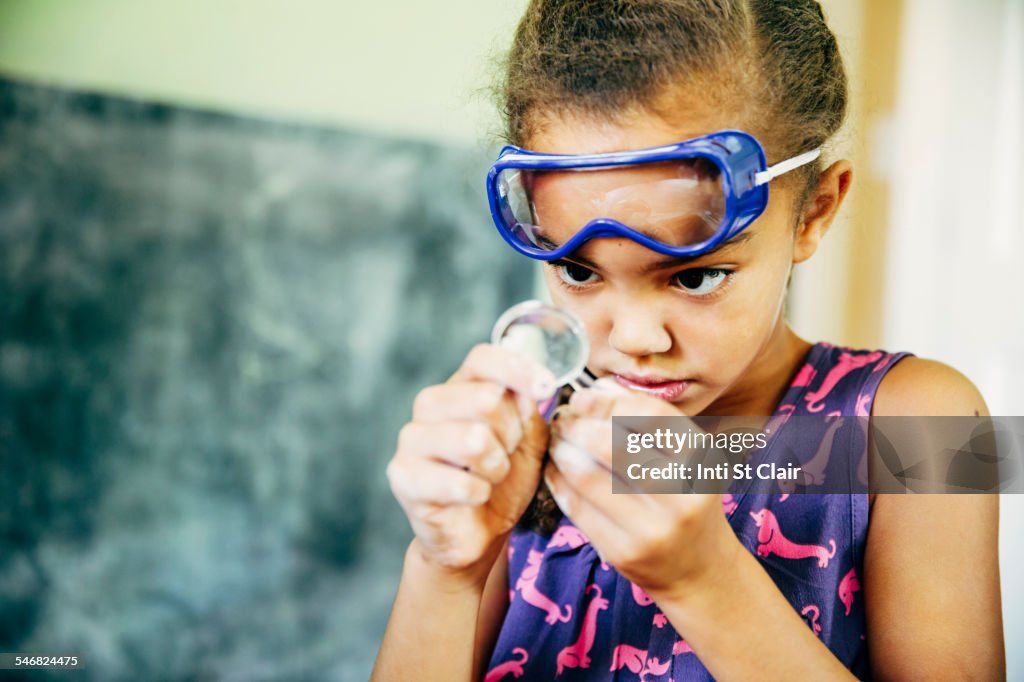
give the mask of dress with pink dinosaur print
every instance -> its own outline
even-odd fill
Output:
[[[484,680],[639,680],[653,682],[714,679],[649,596],[600,559],[584,534],[563,516],[553,533],[545,535],[517,526],[509,543],[509,606]],[[723,499],[723,510],[740,541],[758,560],[808,626],[846,667],[862,680],[868,676],[864,601],[860,588],[868,521],[868,494],[765,494],[734,485]],[[784,425],[792,415],[822,415],[822,433],[815,435],[819,442],[850,450],[848,475],[854,477],[866,447],[862,429],[847,429],[838,437],[835,425],[845,416],[869,416],[875,392],[886,372],[908,353],[856,350],[820,343],[812,347],[773,414]]]

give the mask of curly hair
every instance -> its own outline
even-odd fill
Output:
[[[496,89],[506,140],[521,147],[551,118],[566,114],[613,122],[628,111],[645,110],[671,120],[682,90],[699,92],[705,104],[729,105],[765,143],[771,163],[823,145],[840,127],[847,111],[847,80],[837,42],[816,0],[532,0],[517,28]],[[801,178],[805,188],[816,184],[821,171],[821,163],[807,165],[792,177]]]
[[[816,0],[532,0],[518,26],[496,90],[508,142],[522,147],[554,117],[567,115],[612,122],[633,111],[649,111],[671,122],[681,94],[699,92],[704,103],[731,112],[764,142],[771,163],[824,145],[840,128],[847,111],[847,79],[837,43]],[[543,482],[520,524],[550,533],[558,522],[559,512]],[[797,206],[802,206],[821,176],[821,160],[798,170],[782,180],[800,184]]]

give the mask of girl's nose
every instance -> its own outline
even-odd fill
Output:
[[[668,352],[672,346],[672,339],[659,310],[641,304],[634,299],[625,301],[614,309],[611,331],[609,337],[609,343],[613,349],[625,355],[639,357]]]

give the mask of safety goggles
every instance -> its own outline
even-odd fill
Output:
[[[690,257],[706,253],[738,234],[763,212],[768,202],[768,181],[817,159],[821,149],[812,150],[768,167],[764,150],[756,138],[742,131],[726,130],[669,145],[645,149],[582,155],[543,154],[506,145],[487,175],[487,191],[493,220],[503,238],[518,251],[534,259],[551,260],[565,257],[593,237],[626,237],[663,255]]]

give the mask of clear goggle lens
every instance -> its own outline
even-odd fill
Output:
[[[721,229],[725,217],[726,201],[721,172],[715,162],[700,157],[687,159],[627,166],[557,170],[505,169],[499,175],[497,181],[502,204],[502,218],[509,233],[526,246],[553,251],[594,220],[611,219],[672,247],[684,247],[706,242]]]

